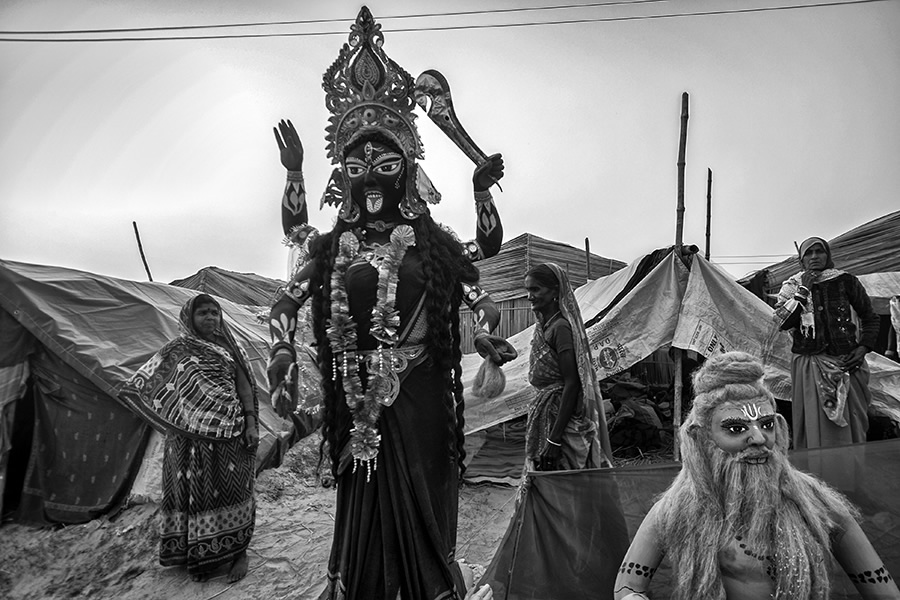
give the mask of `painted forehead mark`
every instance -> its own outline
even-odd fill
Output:
[[[742,414],[749,420],[758,420],[762,417],[774,414],[770,407],[764,407],[762,410],[757,403],[749,404],[750,403],[742,405],[741,410]]]

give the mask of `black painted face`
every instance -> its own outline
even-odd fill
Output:
[[[400,153],[386,144],[376,141],[364,141],[349,151],[344,162],[351,186],[351,197],[365,215],[374,216],[380,215],[391,217],[397,214],[406,186],[406,172],[404,158]]]

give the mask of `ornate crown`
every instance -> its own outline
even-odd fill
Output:
[[[326,106],[331,114],[326,130],[327,154],[334,164],[339,164],[343,157],[344,149],[361,136],[375,132],[385,134],[397,144],[410,163],[423,156],[423,150],[414,121],[414,80],[407,72],[387,56],[382,47],[384,40],[380,24],[376,23],[369,9],[363,5],[351,30],[348,43],[344,44],[337,59],[324,74],[323,85],[326,95]]]

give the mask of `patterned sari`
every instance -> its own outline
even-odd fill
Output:
[[[120,394],[122,400],[166,434],[162,481],[163,493],[160,528],[160,564],[164,566],[184,565],[191,574],[206,573],[233,562],[236,556],[247,549],[254,529],[255,517],[254,483],[255,479],[255,456],[244,445],[245,421],[236,383],[239,369],[252,381],[249,362],[222,319],[212,342],[200,338],[193,327],[193,313],[199,297],[209,303],[209,296],[198,296],[187,302],[181,310],[180,320],[181,336],[167,344],[138,370]],[[254,412],[258,415],[258,402],[254,388]]]
[[[590,351],[581,315],[566,273],[555,263],[546,263],[556,275],[559,282],[559,302],[561,317],[568,322],[572,330],[573,346],[581,387],[580,410],[575,413],[566,426],[562,440],[562,454],[559,467],[566,470],[611,466],[611,450],[601,396],[590,357]],[[556,351],[545,339],[545,324],[538,322],[535,327],[530,357],[529,382],[536,388],[537,396],[529,410],[526,438],[526,470],[533,470],[548,443],[547,439],[558,414],[564,385]]]

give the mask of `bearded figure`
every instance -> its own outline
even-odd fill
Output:
[[[673,600],[800,600],[829,598],[830,586],[828,568],[833,555],[864,598],[900,598],[899,589],[857,522],[857,510],[838,492],[820,480],[793,467],[787,460],[789,433],[785,419],[776,412],[774,399],[763,383],[763,366],[749,354],[734,351],[711,358],[692,375],[696,396],[690,413],[679,432],[684,466],[672,484],[648,512],[627,553],[614,586],[616,600],[647,599],[651,578],[665,556],[673,569]]]

